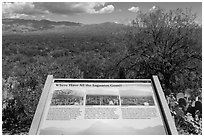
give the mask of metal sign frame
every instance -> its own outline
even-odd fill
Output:
[[[163,122],[164,121],[167,132],[167,135],[178,135],[177,129],[176,129],[174,121],[172,116],[171,116],[169,108],[166,100],[165,97],[164,93],[160,84],[159,80],[157,76],[153,76],[152,79],[152,83],[155,93],[156,96],[158,101],[160,110],[163,118]]]
[[[50,89],[52,84],[56,82],[101,82],[99,83],[114,82],[124,83],[129,82],[143,82],[151,83],[157,100],[159,106],[158,106],[160,111],[166,132],[167,135],[178,135],[178,133],[174,123],[174,121],[170,113],[170,111],[166,100],[161,86],[159,80],[157,76],[153,76],[152,79],[53,79],[53,75],[48,75],[39,101],[33,120],[29,131],[29,135],[37,135],[40,125],[44,111],[46,102],[49,94]]]

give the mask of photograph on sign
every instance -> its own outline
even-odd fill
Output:
[[[125,105],[129,106],[127,105],[143,106],[152,106],[156,105],[154,103],[152,92],[138,91],[140,90],[134,89],[127,89],[123,90],[120,90],[121,105]]]
[[[55,134],[62,135],[60,134],[75,135],[119,135],[128,134],[132,135],[136,134],[140,135],[144,134],[148,135],[148,134],[152,135],[155,134],[159,135],[166,134],[166,130],[153,89],[151,83],[110,83],[53,83],[46,104],[42,118],[39,128],[38,133],[44,135]]]
[[[84,93],[76,90],[72,90],[66,89],[68,90],[55,90],[52,97],[51,102],[50,106],[51,104],[51,106],[62,105],[83,105],[83,102],[84,98],[83,100]]]
[[[110,90],[97,89],[91,90],[92,89],[86,91],[86,105],[105,105],[103,106],[108,105],[119,105],[119,96],[117,92],[118,91]]]

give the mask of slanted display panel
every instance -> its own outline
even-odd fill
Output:
[[[79,81],[75,80],[71,81],[61,80],[54,80],[51,86],[39,126],[37,134],[47,135],[52,134],[83,135],[87,135],[91,134],[100,135],[106,134],[111,135],[129,135],[127,134],[136,135],[155,135],[163,135],[167,134],[165,124],[162,116],[160,110],[157,98],[152,87],[151,80],[141,80],[143,81],[135,80],[126,80],[125,82],[121,80],[115,81],[108,80],[104,81],[104,80],[89,81],[83,80]]]

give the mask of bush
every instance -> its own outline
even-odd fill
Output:
[[[3,88],[2,93],[3,98],[2,103],[3,104],[2,115],[3,124],[2,125],[4,134],[11,134],[28,133],[36,108],[38,104],[46,78],[48,74],[52,74],[56,77],[77,78],[83,78],[83,73],[79,70],[77,66],[69,60],[61,59],[55,61],[51,63],[48,59],[44,60],[37,59],[39,60],[34,64],[28,64],[23,67],[15,67],[14,73],[6,79],[3,79],[2,84]]]

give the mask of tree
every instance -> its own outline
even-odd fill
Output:
[[[192,13],[188,8],[185,12],[181,9],[166,11],[160,8],[156,8],[148,13],[138,13],[137,18],[133,21],[126,38],[128,50],[127,55],[123,59],[118,62],[116,66],[123,65],[125,64],[126,68],[130,73],[134,72],[135,77],[140,78],[150,78],[154,74],[158,75],[162,81],[165,91],[170,90],[173,92],[176,92],[173,85],[180,80],[180,76],[190,72],[197,72],[193,74],[201,75],[201,67],[202,55],[201,50],[202,46],[201,27],[195,21],[196,15]]]

